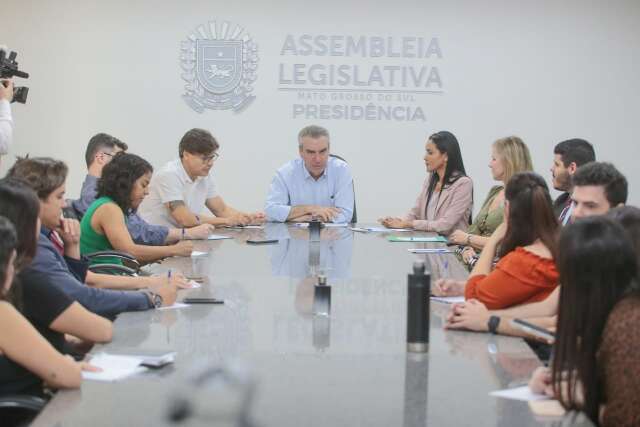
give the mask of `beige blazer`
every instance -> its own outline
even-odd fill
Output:
[[[423,184],[423,186],[414,206],[405,217],[405,220],[412,221],[413,228],[417,230],[436,232],[445,236],[450,234],[457,229],[466,230],[469,225],[469,221],[472,210],[472,202],[473,185],[472,180],[468,177],[462,177],[458,179],[451,185],[446,185],[440,194],[434,192],[431,197],[430,204],[437,203],[435,210],[435,214],[433,218],[427,218],[426,205],[428,187],[432,174],[429,173]],[[434,212],[430,208],[429,212]]]

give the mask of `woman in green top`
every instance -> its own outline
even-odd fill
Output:
[[[455,244],[464,245],[462,256],[463,260],[468,263],[484,246],[493,232],[503,221],[504,199],[504,188],[513,175],[520,172],[533,171],[533,166],[529,150],[525,143],[517,136],[510,136],[496,140],[492,146],[492,156],[489,165],[494,180],[501,181],[501,185],[494,186],[490,191],[478,214],[466,231],[456,230],[449,237],[449,241]]]
[[[134,242],[126,226],[127,214],[136,210],[148,192],[148,188],[153,169],[149,162],[136,155],[122,152],[115,155],[112,160],[104,168],[97,186],[97,198],[88,209],[81,222],[81,232],[80,249],[82,254],[113,249],[131,254],[140,262],[152,262],[170,256],[189,256],[193,248],[193,243],[189,241],[180,241],[174,245],[164,246],[151,246],[139,245]],[[109,262],[113,260],[103,260],[100,262]]]

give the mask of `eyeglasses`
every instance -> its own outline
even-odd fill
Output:
[[[102,152],[101,153],[101,154],[106,155],[110,157],[113,157],[114,155],[114,153]]]
[[[213,153],[212,155],[208,156],[199,156],[203,163],[209,163],[214,161],[218,159],[216,158],[219,158],[219,154],[217,153]]]

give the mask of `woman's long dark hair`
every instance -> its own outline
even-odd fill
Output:
[[[5,178],[0,181],[0,215],[8,219],[14,226],[17,234],[18,242],[16,249],[17,253],[16,266],[18,270],[29,264],[35,256],[37,248],[36,230],[40,207],[38,196],[34,190],[23,180],[16,178]]]
[[[429,137],[429,141],[433,143],[442,154],[447,154],[447,162],[443,179],[443,185],[440,191],[447,185],[451,185],[460,178],[467,175],[463,163],[461,152],[457,138],[451,132],[445,131],[440,131],[433,134]],[[435,188],[440,179],[437,171],[433,171],[431,177],[427,193],[427,205],[428,205]]]
[[[519,246],[532,245],[538,238],[548,248],[554,259],[557,253],[556,248],[557,242],[558,222],[553,210],[551,198],[546,183],[542,177],[532,172],[522,172],[514,175],[507,184],[505,191],[505,198],[509,203],[507,228],[505,236],[500,247],[500,257],[504,256]]]
[[[23,180],[16,178],[5,178],[0,181],[0,215],[12,223],[17,240],[15,247],[16,253],[15,269],[17,273],[28,265],[35,256],[37,248],[36,230],[40,207],[40,203],[36,192]],[[22,301],[22,293],[18,278],[16,277],[10,290],[3,298],[11,302],[16,308],[21,309]]]
[[[555,393],[565,408],[583,410],[597,425],[599,413],[599,405],[603,400],[601,379],[598,375],[597,355],[608,316],[618,301],[624,296],[637,272],[637,262],[632,243],[623,227],[610,218],[600,216],[581,219],[565,227],[560,236],[557,263],[561,283],[559,304],[558,323],[552,370],[552,382]]]
[[[153,167],[144,159],[134,154],[122,152],[118,152],[113,158],[103,169],[102,175],[97,184],[97,198],[106,196],[111,198],[121,208],[126,216],[131,210],[131,195],[135,182],[141,177],[147,173],[153,172]]]
[[[5,282],[7,277],[9,263],[18,243],[16,230],[11,222],[6,218],[0,215],[0,287],[3,287]],[[5,290],[2,288],[0,291],[0,299],[3,299]]]

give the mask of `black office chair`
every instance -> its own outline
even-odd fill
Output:
[[[353,213],[350,223],[354,223],[353,224],[357,223],[357,212],[356,208],[355,191],[355,183],[353,180],[352,183],[354,196],[354,200]],[[330,158],[331,157],[344,161],[346,163],[348,163],[344,158],[338,155],[334,154],[330,154]]]
[[[89,271],[97,273],[117,275],[136,276],[140,273],[140,264],[133,256],[127,253],[118,251],[100,251],[83,255],[90,261],[107,258],[116,258],[123,264],[110,263],[94,264],[89,267]],[[67,200],[67,205],[63,209],[63,215],[65,218],[74,219],[81,221],[83,215],[74,208],[71,200]]]
[[[0,396],[0,418],[2,426],[20,427],[29,425],[42,409],[43,409],[47,402],[44,398],[30,395],[7,395],[5,396]]]

